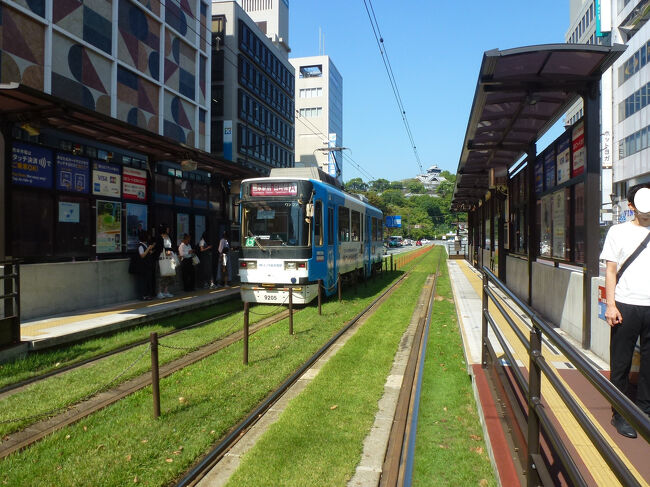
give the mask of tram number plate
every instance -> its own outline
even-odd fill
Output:
[[[277,301],[278,299],[278,295],[276,294],[265,294],[264,296],[264,300],[269,301]]]

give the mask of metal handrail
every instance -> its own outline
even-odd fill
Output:
[[[522,373],[514,374],[519,386],[526,396],[529,409],[527,438],[529,471],[535,470],[540,448],[540,428],[546,434],[575,485],[585,485],[585,481],[565,447],[562,438],[547,417],[541,406],[541,373],[545,376],[619,480],[625,485],[641,485],[582,410],[553,370],[546,362],[541,352],[542,337],[553,344],[567,359],[599,392],[611,405],[625,417],[645,440],[650,442],[650,420],[622,393],[608,380],[592,367],[582,355],[578,352],[555,331],[552,326],[526,305],[491,272],[488,267],[483,266],[482,327],[482,365],[486,368],[489,345],[487,332],[489,324],[509,359],[513,360],[499,329],[489,312],[488,305],[490,299],[527,350],[530,361],[528,382],[524,378]],[[526,339],[489,287],[490,283],[500,290],[520,308],[530,319],[532,324],[530,341]],[[534,485],[540,479],[535,479],[535,475],[528,475],[528,485]],[[518,367],[513,367],[513,372],[519,372]]]

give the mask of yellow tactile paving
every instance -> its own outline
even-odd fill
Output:
[[[604,487],[617,486],[621,484],[607,465],[555,390],[542,375],[542,396],[573,444],[581,459],[598,485]],[[528,369],[529,359],[525,348],[491,302],[490,311],[500,329],[513,350],[513,355]],[[557,374],[560,380],[610,445],[622,459],[641,485],[649,486],[648,481],[644,479],[593,416],[562,378]],[[482,295],[482,280],[476,273],[469,268],[469,264],[465,261],[459,261],[459,266],[478,295]],[[557,369],[551,363],[558,361],[569,361],[562,355],[553,354],[548,348],[544,346],[543,355],[550,367],[557,373]],[[509,314],[528,337],[528,328],[523,325],[520,318],[513,313]]]

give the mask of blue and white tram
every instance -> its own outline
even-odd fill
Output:
[[[267,303],[288,303],[289,284],[293,287],[293,301],[298,304],[310,302],[318,293],[318,279],[322,280],[326,295],[337,293],[337,276],[367,277],[381,268],[383,250],[383,216],[381,211],[360,198],[347,193],[324,181],[328,176],[314,168],[272,169],[270,177],[249,179],[242,181],[240,198],[242,256],[239,262],[242,301],[246,302]]]

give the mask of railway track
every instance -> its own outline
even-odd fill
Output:
[[[264,415],[303,375],[313,367],[317,360],[341,340],[344,335],[356,325],[368,318],[402,283],[409,274],[408,272],[403,275],[378,297],[344,326],[331,339],[309,358],[283,383],[271,393],[245,418],[238,424],[190,470],[186,474],[176,485],[176,487],[190,487],[200,485],[201,481],[215,468],[224,457]]]
[[[151,373],[147,372],[123,383],[112,389],[99,393],[88,399],[69,407],[62,413],[37,423],[32,424],[23,430],[6,436],[0,444],[0,458],[3,458],[32,444],[55,431],[74,423],[148,386],[152,384]],[[244,330],[240,330],[224,338],[199,348],[174,361],[160,367],[159,377],[164,378],[211,355],[228,346],[242,339]],[[272,316],[261,320],[251,326],[249,333],[253,334],[262,329],[287,318],[289,311],[284,310]],[[188,330],[184,328],[173,332]],[[215,321],[213,318],[206,321]]]
[[[0,400],[18,392],[25,387],[43,380],[92,364],[104,359],[149,343],[149,338],[145,338],[117,348],[113,350],[79,361],[60,367],[56,369],[0,388]],[[202,326],[214,321],[226,318],[240,311],[235,311],[226,313],[164,333],[158,335],[160,339],[171,336],[189,329]],[[137,325],[142,326],[143,322]]]
[[[426,312],[419,317],[418,324],[411,349],[397,403],[393,424],[391,430],[379,485],[381,487],[393,487],[410,485],[413,466],[421,381],[426,351],[426,347],[440,266],[441,257],[439,257],[432,287],[428,297]]]

